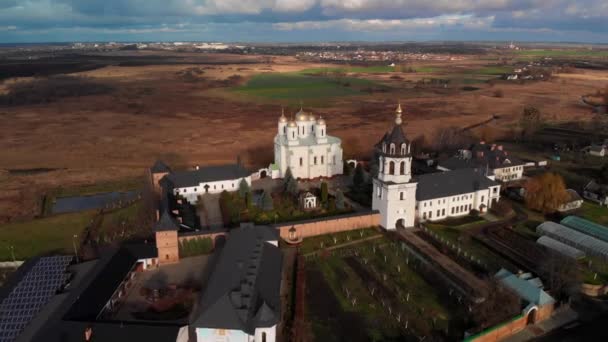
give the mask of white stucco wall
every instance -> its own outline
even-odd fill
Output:
[[[220,193],[225,190],[229,192],[238,191],[241,180],[245,179],[247,183],[251,186],[251,176],[246,177],[233,180],[228,180],[213,182],[201,183],[196,186],[179,188],[174,188],[174,194],[179,195],[185,198],[188,202],[192,204],[196,204],[198,200],[198,196],[200,196],[206,193]],[[205,191],[205,185],[208,185],[208,192]]]
[[[421,221],[439,221],[451,217],[457,217],[467,215],[474,209],[480,211],[483,203],[485,206],[484,212],[491,207],[494,201],[498,201],[500,197],[500,186],[498,185],[487,189],[482,189],[478,191],[464,194],[460,194],[453,196],[438,198],[421,201],[417,202],[417,219]]]
[[[520,180],[523,176],[524,165],[519,165],[517,166],[513,166],[501,168],[497,168],[493,170],[496,178],[496,180],[507,182],[506,181]]]
[[[276,325],[270,327],[263,327],[255,329],[254,335],[250,335],[240,330],[200,328],[195,328],[196,342],[276,342]]]
[[[294,145],[292,146],[275,143],[275,162],[279,167],[281,178],[289,167],[294,177],[304,179],[308,179],[320,177],[330,177],[343,173],[342,149],[339,143],[330,143],[310,145]]]
[[[417,183],[389,184],[383,182],[377,179],[373,179],[372,209],[380,211],[381,217],[381,226],[387,229],[396,229],[397,220],[403,219],[403,223],[404,227],[413,227],[415,219],[416,189]]]

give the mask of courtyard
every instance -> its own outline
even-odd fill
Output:
[[[375,238],[374,230],[370,229],[358,243],[352,243],[342,248],[329,250],[319,248],[315,255],[306,257],[306,314],[313,341],[416,341],[424,337],[428,340],[456,340],[462,337],[465,329],[467,316],[464,305],[459,305],[458,295],[434,279],[430,271],[425,264],[420,262],[399,243],[382,236]],[[326,242],[333,245],[332,240]]]
[[[212,255],[203,255],[181,259],[179,263],[167,265],[143,272],[137,273],[134,285],[129,289],[119,310],[113,315],[111,319],[124,321],[141,320],[153,320],[187,323],[188,315],[195,309],[198,296],[205,283],[208,267]]]

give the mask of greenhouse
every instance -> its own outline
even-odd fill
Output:
[[[603,258],[608,259],[608,243],[593,237],[554,222],[548,221],[539,225],[536,229],[537,233],[548,236],[552,238],[589,254],[595,255]]]
[[[608,242],[608,227],[600,225],[588,220],[575,216],[568,216],[560,222],[563,225],[583,233],[594,237],[604,241]]]
[[[542,245],[563,255],[575,259],[579,259],[585,257],[585,253],[580,250],[563,243],[548,236],[541,236],[536,242],[541,245]]]

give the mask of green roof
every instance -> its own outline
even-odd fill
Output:
[[[604,226],[577,216],[569,216],[561,220],[561,224],[585,234],[589,235],[604,241],[608,242],[608,227]]]
[[[519,297],[532,304],[541,306],[556,302],[553,298],[540,287],[537,286],[533,279],[524,279],[502,268],[495,276],[502,284],[508,287],[516,293]]]

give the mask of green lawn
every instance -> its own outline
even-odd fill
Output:
[[[416,72],[425,73],[434,73],[442,71],[444,69],[437,67],[426,66],[423,66],[419,67],[413,67],[413,68]]]
[[[73,253],[73,247],[72,243],[74,234],[79,235],[90,222],[95,214],[94,210],[76,213],[62,214],[20,223],[11,223],[0,226],[0,260],[11,260],[12,258],[9,246],[13,246],[16,260],[24,260],[43,253],[54,252],[58,252]]]
[[[306,238],[304,240],[300,246],[300,250],[302,254],[305,254],[331,247],[337,245],[346,243],[374,236],[377,236],[381,234],[376,228],[366,228],[357,230],[329,234]]]
[[[379,84],[369,80],[350,77],[316,76],[305,75],[297,73],[266,73],[253,76],[245,85],[233,88],[234,92],[244,95],[267,99],[286,100],[295,100],[306,99],[311,100],[326,99],[335,97],[360,95],[367,94],[367,89],[388,89],[387,86]]]
[[[584,218],[599,224],[608,226],[608,208],[588,201],[584,201],[580,209],[580,216]]]
[[[497,76],[513,72],[513,68],[509,66],[485,66],[487,67],[480,68],[472,71],[471,74],[488,75]]]

